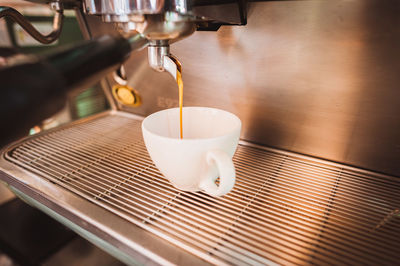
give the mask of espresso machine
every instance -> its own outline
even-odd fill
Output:
[[[52,82],[47,94],[25,108],[33,113],[38,104],[52,103],[66,92],[84,87],[91,82],[100,82],[110,105],[111,110],[15,141],[3,149],[0,160],[0,178],[15,194],[126,264],[198,265],[395,264],[399,262],[400,212],[400,121],[397,116],[399,103],[400,33],[400,4],[396,0],[332,1],[208,1],[172,0],[136,1],[132,0],[36,1],[53,6],[56,11],[55,28],[50,40],[58,33],[63,9],[74,9],[86,42],[55,52],[47,57],[9,60],[9,68],[20,69],[29,61],[45,67],[54,74],[35,88],[43,88],[46,81]],[[140,124],[144,117],[156,111],[178,106],[176,77],[178,69],[183,72],[185,106],[207,106],[228,110],[241,118],[243,126],[240,143],[234,157],[237,179],[234,189],[224,197],[211,197],[201,192],[191,193],[177,190],[160,174],[148,155],[142,139]],[[47,108],[39,115],[28,118],[22,115],[9,121],[21,121],[19,128],[26,128],[58,108]],[[27,87],[25,83],[19,91],[23,93]],[[0,77],[4,81],[12,72]]]
[[[159,72],[168,72],[176,80],[176,72],[180,67],[180,63],[170,52],[170,44],[191,35],[195,30],[216,30],[222,25],[244,25],[246,21],[246,4],[241,1],[233,1],[225,3],[201,1],[86,1],[39,1],[50,5],[55,12],[53,24],[53,31],[47,35],[43,35],[32,26],[29,21],[15,9],[3,6],[0,10],[0,17],[7,17],[15,21],[35,39],[44,44],[49,44],[57,40],[62,30],[64,9],[76,9],[79,15],[81,23],[86,23],[85,16],[97,16],[106,24],[111,24],[115,31],[109,35],[102,31],[99,37],[93,39],[90,33],[85,37],[93,40],[68,48],[62,49],[42,58],[35,58],[31,56],[16,55],[5,58],[0,78],[5,81],[3,85],[4,100],[1,104],[3,115],[0,120],[7,126],[13,124],[15,120],[19,121],[19,126],[17,130],[25,130],[57,110],[60,105],[59,100],[66,91],[86,86],[98,80],[105,74],[120,66],[132,51],[140,50],[148,46],[148,61],[151,68]],[[115,96],[125,95],[134,102],[124,104],[135,104],[137,97],[132,90],[124,88],[122,92],[116,88]],[[114,79],[125,86],[125,72],[122,65]],[[19,132],[14,132],[11,125],[2,138],[7,142],[10,135],[15,137]],[[44,105],[43,110],[33,113],[28,111],[39,105]],[[13,115],[5,114],[6,110]]]

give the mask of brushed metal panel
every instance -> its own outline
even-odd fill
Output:
[[[396,175],[400,175],[400,120],[397,115],[400,104],[399,76],[400,62],[400,2],[395,0],[331,1],[288,1],[251,3],[247,27],[222,27],[218,32],[197,32],[192,36],[172,45],[171,50],[183,63],[183,78],[185,86],[184,105],[210,106],[226,109],[238,115],[243,121],[242,138],[250,141]],[[177,105],[178,94],[176,85],[168,75],[154,72],[147,65],[146,51],[134,54],[126,64],[130,77],[129,84],[140,92],[144,104],[135,109],[121,109],[138,114],[146,115],[158,110]]]

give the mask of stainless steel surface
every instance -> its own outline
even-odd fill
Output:
[[[222,27],[216,32],[197,32],[192,36],[171,46],[171,51],[182,62],[184,87],[184,106],[209,106],[225,109],[238,115],[243,123],[242,138],[254,142],[391,174],[400,176],[400,120],[398,116],[400,97],[398,68],[400,70],[400,15],[400,2],[396,0],[332,1],[279,1],[250,3],[248,25],[241,27]],[[123,110],[142,115],[147,115],[161,109],[178,106],[178,90],[175,82],[167,75],[156,73],[146,65],[147,58],[145,52],[134,54],[125,65],[128,73],[129,85],[139,91],[144,103],[136,109],[119,107]]]
[[[146,16],[145,20],[142,22],[120,23],[119,25],[122,25],[121,29],[127,32],[136,31],[142,34],[149,40],[154,42],[163,41],[167,41],[167,43],[171,43],[175,42],[192,34],[196,30],[196,25],[190,17],[181,15],[176,13],[167,12],[159,15],[152,15]]]
[[[141,34],[142,37],[153,43],[151,47],[156,49],[149,48],[149,60],[150,66],[160,72],[167,70],[173,70],[174,67],[168,68],[171,64],[164,65],[164,61],[169,62],[169,45],[192,34],[196,28],[195,20],[200,20],[188,12],[186,1],[176,1],[166,2],[163,0],[150,1],[146,0],[119,0],[107,1],[85,0],[85,10],[90,15],[101,15],[104,22],[115,22],[119,30],[123,35],[128,37],[132,34]],[[164,50],[166,53],[159,54]]]
[[[195,25],[194,20],[196,19],[190,12],[178,13],[178,11],[187,11],[186,1],[170,1],[158,0],[154,1],[144,0],[115,0],[109,1],[85,0],[85,9],[88,14],[93,15],[101,15],[106,22],[116,22],[122,32],[127,33],[134,31],[141,33],[147,40],[157,41],[164,40],[172,42],[192,34],[195,29]]]
[[[237,174],[237,182],[233,191],[224,197],[214,198],[202,193],[189,193],[178,191],[165,180],[154,166],[146,151],[141,137],[140,120],[127,114],[111,113],[24,140],[4,152],[6,160],[1,162],[2,170],[15,185],[25,184],[25,192],[34,187],[37,196],[47,197],[53,206],[61,206],[70,213],[85,213],[74,222],[81,225],[96,224],[94,233],[101,236],[104,230],[124,250],[126,242],[134,235],[117,235],[114,230],[131,230],[128,224],[135,228],[137,226],[160,237],[151,240],[153,244],[163,239],[171,243],[176,252],[160,255],[163,259],[173,261],[176,254],[190,252],[211,263],[254,264],[313,264],[396,264],[400,258],[400,225],[399,207],[400,203],[400,179],[353,168],[313,158],[261,147],[242,142],[234,157]],[[122,217],[126,228],[121,228],[110,220]],[[79,199],[80,204],[72,204],[71,194]],[[135,241],[135,245],[140,245],[144,238]],[[101,209],[107,210],[102,216],[98,216]],[[96,216],[102,220],[94,223]],[[156,249],[156,254],[164,250]]]
[[[161,13],[164,9],[165,4],[165,0],[111,0],[107,1],[99,0],[84,0],[85,5],[85,9],[88,14],[97,15],[102,15],[106,14],[113,15],[126,15],[126,16],[134,14],[154,14]]]
[[[167,72],[171,74],[171,75],[176,81],[178,67],[174,60],[172,59],[169,51],[170,49],[169,45],[150,45],[148,48],[148,59],[150,67],[159,72],[167,71]]]
[[[164,1],[166,0],[111,0],[107,1],[99,0],[84,0],[85,12],[91,15],[102,15],[105,20],[117,22],[127,22],[132,18],[135,20],[134,16],[137,15],[141,16],[146,15],[160,14],[166,12],[192,16],[198,20],[208,20],[213,21],[218,20],[224,23],[235,23],[237,24],[245,22],[239,18],[241,10],[240,9],[242,4],[241,1],[217,1],[219,0],[209,1],[179,0]]]
[[[148,58],[150,67],[157,71],[161,72],[164,71],[164,58],[168,56],[169,54],[169,45],[164,45],[166,46],[150,46],[148,49]]]
[[[73,223],[73,219],[63,216],[68,212],[64,212],[62,216],[56,212],[61,210],[57,209],[54,200],[51,204],[51,208],[48,207],[40,202],[36,196],[34,200],[26,194],[12,187],[13,192],[21,199],[33,207],[38,209],[59,222],[85,239],[94,244],[99,248],[111,255],[116,259],[126,265],[151,265],[166,264],[165,262],[156,256],[150,260],[145,256],[150,254],[145,254],[146,250],[140,249],[141,247],[130,246],[130,254],[125,253],[128,251],[122,247],[111,244],[112,238],[106,235],[100,238],[84,228],[87,227],[89,221],[86,216],[85,224]],[[130,227],[128,232],[140,236],[144,241],[140,243],[146,243],[145,234],[142,232],[138,232],[134,228]],[[91,206],[89,212],[91,213],[90,218],[94,218],[96,214],[100,215],[102,214],[92,209],[97,206]],[[77,206],[79,206],[79,210],[85,210],[86,201]],[[101,232],[97,233],[103,233],[107,230],[103,227]],[[119,226],[122,224],[114,223],[113,226]],[[110,218],[105,215],[102,220]],[[50,197],[51,193],[47,193],[46,196]],[[136,250],[133,249],[133,247],[141,251],[140,253]],[[68,201],[71,201],[72,197],[68,197]],[[67,192],[62,195],[68,196]],[[63,204],[68,202],[64,199]],[[43,188],[40,192],[44,192]],[[70,209],[74,209],[70,205]],[[102,224],[106,225],[107,223]],[[126,236],[127,234],[122,235]]]
[[[67,8],[72,8],[81,7],[83,1],[85,8],[85,12],[92,15],[107,15],[118,20],[131,18],[137,14],[157,14],[163,11],[169,11],[176,12],[180,14],[189,14],[200,19],[205,19],[213,23],[216,22],[233,25],[244,25],[246,22],[246,1],[236,0],[231,1],[221,0],[206,1],[190,0],[170,0],[168,1],[162,0],[80,0],[56,0]],[[48,4],[55,0],[23,0],[37,3]],[[13,0],[12,3],[22,0]],[[6,1],[7,4],[11,1]]]
[[[125,264],[108,255],[108,254],[81,238],[76,238],[67,245],[61,249],[56,253],[47,259],[42,265],[45,266],[69,266],[73,265],[104,266],[124,266]]]
[[[15,196],[1,181],[0,183],[0,205],[14,198],[15,198]]]

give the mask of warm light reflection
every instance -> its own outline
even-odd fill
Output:
[[[30,129],[29,134],[29,135],[33,135],[38,133],[41,132],[41,128],[38,126],[34,126],[34,127]]]

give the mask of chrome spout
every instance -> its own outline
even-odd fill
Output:
[[[159,72],[164,72],[164,71],[168,72],[176,81],[178,67],[177,60],[170,54],[169,49],[169,45],[150,45],[148,48],[148,59],[150,67]]]

